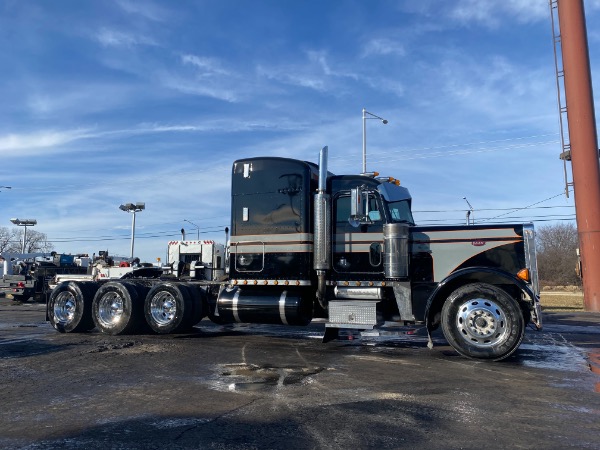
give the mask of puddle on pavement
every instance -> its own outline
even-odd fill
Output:
[[[520,364],[527,367],[565,371],[572,372],[580,372],[588,365],[584,354],[578,349],[574,347],[552,344],[535,344],[523,343],[517,352],[520,357]]]
[[[600,350],[594,350],[589,352],[588,353],[588,359],[590,370],[600,378]],[[596,393],[600,393],[600,381],[595,383],[595,389],[594,389]]]
[[[215,380],[211,383],[216,390],[239,392],[253,392],[269,390],[274,390],[299,384],[310,382],[310,377],[323,371],[326,368],[318,367],[291,366],[283,367],[239,363],[241,364],[226,364],[216,366]]]
[[[202,418],[166,418],[151,422],[150,425],[156,428],[163,430],[182,427],[191,427],[199,425],[206,423],[210,421],[210,419]]]
[[[544,344],[534,343],[526,343],[521,345],[518,353],[520,364],[527,367],[556,370],[570,372],[582,373],[588,369],[598,378],[594,383],[594,392],[600,393],[600,349],[587,350],[569,345],[562,345],[559,343],[553,342]],[[572,380],[564,379],[565,383],[571,383]]]

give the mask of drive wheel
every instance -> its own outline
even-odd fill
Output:
[[[205,317],[207,308],[205,306],[207,302],[206,297],[206,293],[202,289],[195,285],[189,284],[184,285],[188,290],[190,295],[192,312],[190,323],[191,328],[192,327],[197,324]]]
[[[92,305],[92,313],[93,321],[101,332],[112,335],[127,334],[135,333],[140,330],[143,317],[143,300],[139,298],[137,289],[134,284],[122,282],[108,282],[99,288],[94,298]]]
[[[56,288],[52,290],[47,307],[48,319],[54,328],[58,331],[64,333],[88,331],[94,328],[94,322],[92,318],[92,301],[95,293],[98,288],[98,284],[91,282],[83,282],[79,283],[71,281],[67,281],[59,284]]]
[[[175,333],[187,330],[192,326],[193,313],[191,296],[187,287],[181,284],[175,283],[162,283],[155,286],[151,289],[146,297],[144,305],[144,314],[147,323],[153,331],[160,334]]]
[[[453,348],[462,355],[470,358],[489,359],[498,361],[508,357],[519,347],[524,335],[525,324],[521,309],[518,303],[503,290],[495,286],[482,283],[473,283],[459,288],[452,293],[445,303],[442,310],[442,329],[445,337]]]

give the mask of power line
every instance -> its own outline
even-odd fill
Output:
[[[476,145],[484,145],[505,142],[515,141],[552,136],[557,136],[557,133],[552,133],[548,134],[545,134],[503,139],[476,142],[461,144],[452,144],[428,147],[421,147],[406,149],[389,150],[377,153],[377,155],[385,155],[401,153],[408,153],[413,154],[417,152],[445,149],[446,148],[451,148],[468,147]],[[347,160],[347,156],[343,155],[338,156],[334,155],[329,157],[332,160],[340,159]],[[507,147],[489,147],[495,149],[503,149]],[[548,141],[543,143],[558,143],[558,141]],[[532,144],[540,144],[540,142]],[[532,145],[531,143],[526,145]],[[511,146],[507,148],[513,148]]]
[[[540,201],[527,206],[522,208],[518,208],[504,214],[501,214],[497,216],[490,218],[489,218],[485,220],[490,220],[498,218],[508,214],[510,214],[510,212],[515,212],[521,210],[527,209],[534,206],[547,201],[563,195],[566,193],[562,192],[561,193]]]
[[[463,212],[467,209],[454,209],[452,210],[415,210],[411,212],[416,213],[435,213],[456,212]],[[492,211],[513,211],[520,208],[483,208],[479,209],[474,209],[473,212]],[[530,208],[533,209],[543,209],[566,208],[574,208],[574,205],[558,205],[554,206],[541,206]]]

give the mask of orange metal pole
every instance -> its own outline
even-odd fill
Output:
[[[583,0],[558,0],[558,10],[564,74],[564,78],[572,167],[576,216],[582,265],[585,310],[590,311],[600,311],[600,168],[598,154],[598,147],[586,27]]]

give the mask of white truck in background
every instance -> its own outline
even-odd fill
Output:
[[[87,272],[91,259],[87,254],[79,254],[75,255],[52,253],[4,253],[0,255],[3,259],[2,266],[2,275],[0,279],[0,292],[11,295],[15,301],[25,301],[33,297],[34,301],[45,301],[51,289],[49,285],[57,273],[64,274],[73,277]]]
[[[104,252],[100,252],[100,258],[93,264],[87,274],[56,274],[50,284],[51,289],[63,281],[100,281],[120,279],[173,277],[197,280],[215,280],[223,278],[225,274],[225,246],[210,240],[196,241],[182,240],[168,242],[167,257],[167,263],[160,267],[147,263],[140,263],[138,259],[120,261],[118,264]]]

